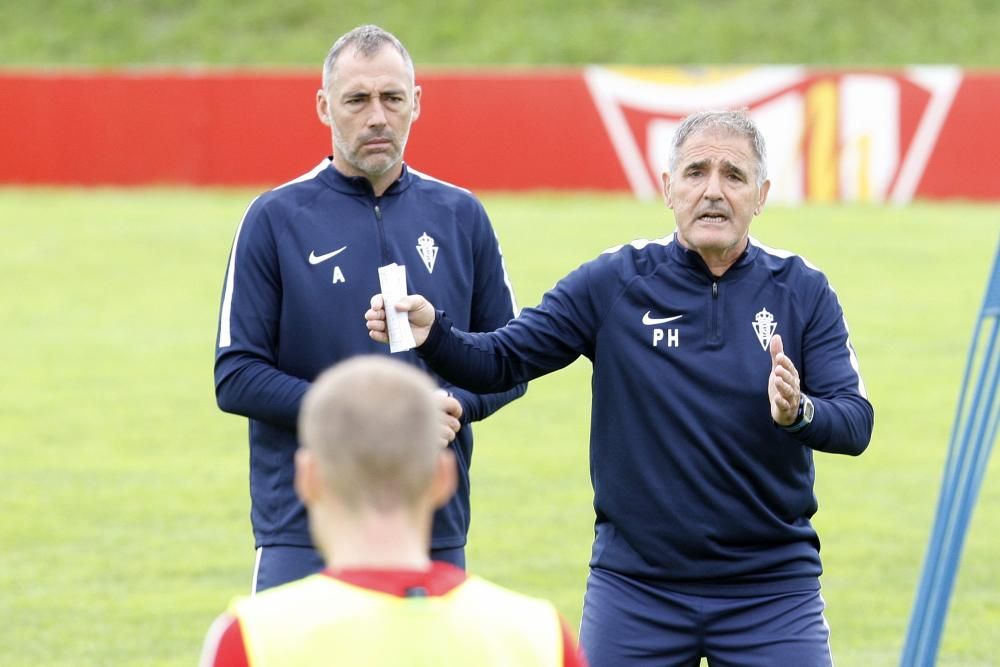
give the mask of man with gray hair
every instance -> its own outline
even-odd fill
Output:
[[[820,585],[819,540],[810,520],[815,512],[813,452],[859,455],[869,444],[874,418],[839,301],[822,273],[799,256],[763,245],[749,236],[750,221],[763,210],[769,188],[763,138],[744,111],[712,111],[690,115],[678,127],[662,182],[666,204],[672,210],[677,228],[670,237],[613,248],[562,279],[540,302],[501,329],[487,334],[466,333],[422,296],[410,296],[395,305],[407,314],[420,354],[439,374],[460,386],[479,391],[497,391],[562,368],[584,354],[593,364],[590,452],[596,526],[581,628],[581,643],[592,666],[691,666],[706,656],[710,664],[755,667],[832,664]],[[380,295],[365,316],[373,339],[386,341],[385,313]]]
[[[406,364],[380,355],[352,358],[323,373],[306,393],[299,416],[300,447],[295,458],[295,488],[309,511],[310,529],[327,562],[323,572],[234,602],[208,633],[202,657],[204,667],[291,665],[446,665],[580,667],[583,663],[572,635],[551,603],[510,592],[449,564],[429,560],[432,515],[455,492],[457,479],[454,451],[439,445],[440,417],[435,385],[426,374]]]
[[[492,331],[516,315],[517,309],[496,236],[482,204],[468,191],[421,174],[404,163],[403,156],[412,123],[420,116],[422,90],[415,82],[412,59],[397,37],[372,24],[354,29],[336,40],[325,60],[315,106],[319,120],[330,128],[333,153],[308,173],[256,198],[246,211],[231,248],[221,303],[215,363],[216,396],[220,409],[249,418],[251,518],[257,551],[252,590],[263,590],[310,574],[322,568],[322,558],[311,543],[305,510],[292,489],[293,456],[298,444],[296,424],[301,399],[317,374],[334,363],[359,354],[388,353],[369,339],[363,327],[350,325],[351,314],[365,309],[370,293],[379,290],[379,267],[403,264],[408,285],[445,306],[463,329]],[[471,422],[481,420],[524,392],[524,384],[496,394],[483,395],[441,384],[441,441],[453,449],[458,463],[458,492],[435,516],[431,557],[464,567],[464,548],[470,521],[469,467],[473,448]],[[413,350],[396,356],[419,367],[426,367]]]

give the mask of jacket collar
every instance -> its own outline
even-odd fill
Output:
[[[343,175],[333,164],[331,156],[327,156],[327,167],[320,172],[320,178],[328,185],[339,192],[359,196],[375,197],[371,182],[365,177],[355,177]],[[403,191],[413,182],[413,177],[405,163],[403,163],[400,177],[388,187],[382,196],[391,196]]]
[[[673,237],[673,242],[668,245],[668,251],[673,259],[680,264],[701,274],[711,279],[718,279],[718,276],[714,276],[701,256],[698,252],[684,247],[679,240],[675,230]],[[752,240],[748,238],[747,246],[737,260],[725,273],[721,278],[726,278],[740,273],[752,264],[760,249]]]

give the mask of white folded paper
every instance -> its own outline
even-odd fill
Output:
[[[394,263],[378,268],[381,292],[383,297],[391,353],[401,352],[414,348],[416,344],[409,324],[407,312],[400,312],[395,309],[395,304],[407,294],[405,266]]]

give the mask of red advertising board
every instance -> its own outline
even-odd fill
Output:
[[[422,171],[478,191],[540,189],[630,191],[641,197],[654,197],[670,137],[679,119],[697,109],[747,107],[766,136],[772,201],[788,203],[811,201],[908,201],[913,198],[999,200],[1000,129],[992,121],[1000,111],[1000,73],[925,66],[892,70],[820,70],[794,66],[730,68],[615,68],[595,67],[564,69],[433,71],[417,73],[423,91],[421,116],[412,130],[406,161]],[[317,73],[233,70],[95,72],[0,72],[0,184],[114,185],[173,184],[266,186],[286,181],[311,167],[330,150],[329,130],[318,122],[314,108]]]

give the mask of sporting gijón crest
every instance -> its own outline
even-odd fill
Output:
[[[769,343],[777,327],[777,323],[774,319],[773,314],[766,310],[766,308],[763,308],[755,314],[755,318],[752,325],[759,342],[764,350],[768,350]]]
[[[429,273],[433,273],[434,267],[438,253],[439,247],[435,244],[435,240],[425,232],[417,239],[416,249],[422,261]]]

